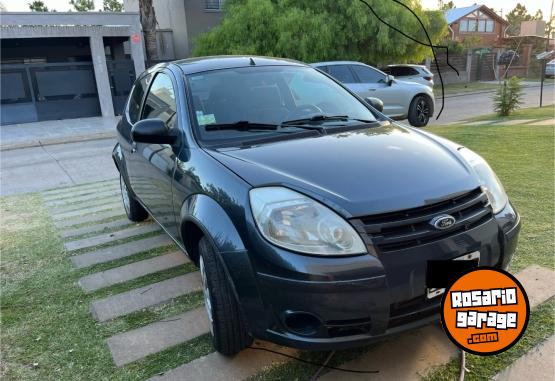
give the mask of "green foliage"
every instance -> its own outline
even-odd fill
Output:
[[[525,6],[518,2],[513,10],[507,14],[506,19],[510,25],[507,31],[508,34],[514,36],[519,35],[520,31],[520,25],[522,21],[539,20],[543,19],[543,14],[541,10],[538,10],[534,16],[530,15],[527,10]]]
[[[221,24],[207,33],[200,36],[196,43],[194,55],[239,54],[265,55],[291,58],[309,62],[344,59],[361,61],[375,64],[397,62],[419,62],[431,53],[430,48],[418,44],[408,39],[377,20],[362,2],[354,0],[226,0],[225,5],[225,16]],[[417,20],[407,9],[391,1],[367,0],[381,18],[421,41],[426,41],[425,35]],[[422,20],[435,44],[446,34],[447,26],[441,11],[424,12],[419,0],[406,0],[405,2]]]
[[[451,9],[456,8],[455,4],[452,2],[454,1],[450,1],[446,3],[441,2],[443,3],[440,7],[441,10],[447,10]]]
[[[123,4],[117,0],[103,0],[103,10],[107,12],[122,12],[123,10]]]
[[[49,10],[42,0],[36,0],[29,3],[28,2],[29,9],[33,12],[49,12]]]
[[[92,10],[95,8],[94,1],[95,0],[70,0],[70,5],[72,5],[76,11],[80,12],[84,12]]]
[[[493,98],[494,104],[494,111],[500,116],[507,116],[518,109],[519,105],[522,104],[522,97],[523,93],[521,80],[517,77],[511,77],[508,82],[504,81],[503,85],[497,91]]]

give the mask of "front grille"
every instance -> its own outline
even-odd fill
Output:
[[[426,299],[422,296],[404,302],[396,303],[390,305],[390,319],[388,324],[388,328],[393,328],[414,322],[420,320],[438,313],[440,309],[440,302],[441,298],[437,297],[433,299]]]
[[[376,248],[382,252],[400,250],[433,242],[450,237],[478,226],[490,220],[493,214],[486,195],[480,187],[470,192],[450,199],[421,207],[401,211],[363,217],[354,222],[358,225],[362,225],[366,233]],[[448,229],[440,230],[433,227],[430,222],[434,217],[442,214],[448,214],[456,218],[456,223]]]

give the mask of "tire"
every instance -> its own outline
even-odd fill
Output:
[[[424,95],[417,95],[411,102],[409,109],[408,116],[408,120],[411,125],[417,127],[423,127],[428,124],[429,120],[433,113],[433,104],[430,98]]]
[[[222,264],[217,257],[217,253],[210,241],[204,236],[199,243],[199,265],[201,274],[204,299],[211,330],[213,347],[220,353],[227,356],[234,355],[252,343],[252,337],[248,334],[242,313],[228,280]]]
[[[144,220],[148,218],[148,212],[144,208],[135,198],[128,188],[122,174],[120,172],[120,189],[122,197],[122,202],[128,219],[135,222],[139,222]]]

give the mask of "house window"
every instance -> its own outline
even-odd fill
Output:
[[[471,32],[475,32],[477,28],[477,20],[473,19],[469,19],[468,22],[468,31]]]
[[[486,23],[486,32],[493,32],[494,30],[494,21],[492,20],[487,20]]]
[[[205,9],[208,10],[221,10],[224,0],[205,0]]]
[[[467,32],[468,30],[468,20],[466,19],[464,19],[460,21],[460,25],[459,30],[462,32]]]

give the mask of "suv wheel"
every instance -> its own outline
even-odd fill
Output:
[[[120,172],[120,187],[122,198],[123,205],[128,219],[135,222],[139,222],[144,220],[148,217],[148,213],[143,207],[135,198],[128,189],[125,181],[122,174]]]
[[[234,355],[252,343],[252,337],[248,334],[239,305],[231,288],[226,274],[222,265],[217,257],[217,254],[213,246],[205,236],[199,241],[199,262],[205,306],[210,324],[213,345],[216,350],[222,354],[227,355]]]
[[[409,108],[408,118],[409,122],[412,126],[419,127],[423,127],[427,125],[430,118],[433,112],[433,105],[429,97],[422,95],[417,95],[412,101]]]

